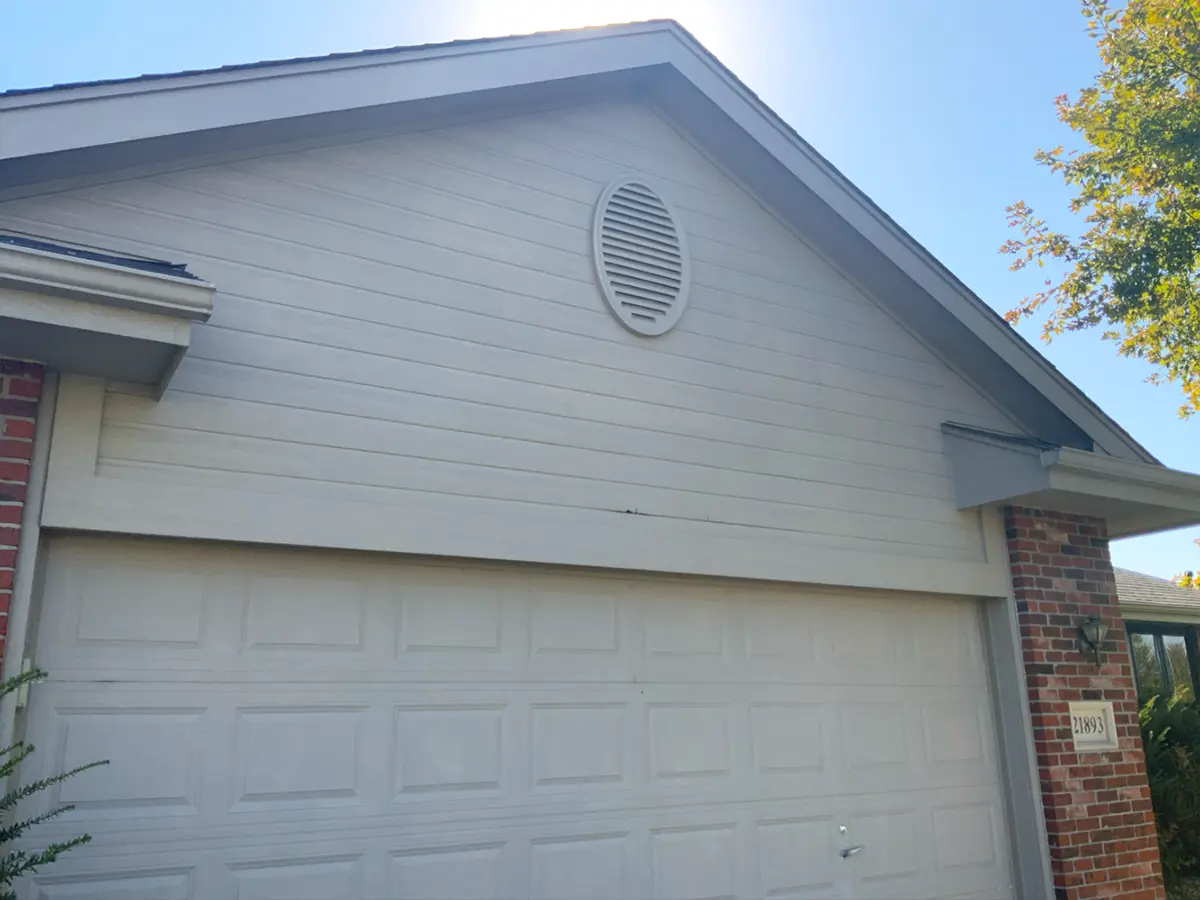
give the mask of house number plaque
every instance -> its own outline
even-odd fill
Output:
[[[1118,743],[1113,712],[1112,702],[1073,702],[1068,705],[1075,748],[1076,752],[1092,752],[1118,749]]]

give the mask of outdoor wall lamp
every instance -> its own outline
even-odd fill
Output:
[[[1097,616],[1089,616],[1078,625],[1079,641],[1079,651],[1086,656],[1090,654],[1098,666],[1100,662],[1100,649],[1108,630],[1108,626]]]

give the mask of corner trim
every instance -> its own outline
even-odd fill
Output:
[[[996,726],[1001,776],[1005,789],[1007,834],[1011,868],[1015,884],[1014,896],[1032,900],[1050,900],[1054,896],[1047,829],[1040,790],[1039,772],[1028,705],[1028,692],[1015,598],[1010,580],[1004,596],[984,599],[981,612]],[[993,508],[987,512],[994,522],[1000,518],[1000,510]]]

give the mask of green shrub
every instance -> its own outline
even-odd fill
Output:
[[[1200,874],[1200,711],[1194,703],[1178,698],[1154,697],[1141,709],[1140,720],[1164,877],[1169,885],[1179,885],[1183,879]]]
[[[85,834],[60,842],[52,843],[43,850],[31,851],[12,849],[12,844],[29,829],[73,809],[72,805],[62,805],[29,819],[13,819],[13,814],[21,801],[88,769],[107,764],[107,761],[98,761],[9,790],[0,797],[0,900],[15,900],[17,894],[10,887],[22,875],[31,873],[52,862],[61,854],[75,847],[90,841],[90,836]],[[6,784],[19,767],[35,750],[33,745],[20,741],[0,750],[0,784]],[[34,670],[0,682],[0,697],[13,693],[25,685],[45,678],[45,672]]]

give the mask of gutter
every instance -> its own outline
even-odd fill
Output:
[[[1153,601],[1127,601],[1118,599],[1120,612],[1123,620],[1130,621],[1158,622],[1184,624],[1200,624],[1200,590],[1198,592],[1195,608],[1189,608],[1180,604],[1157,603]]]

